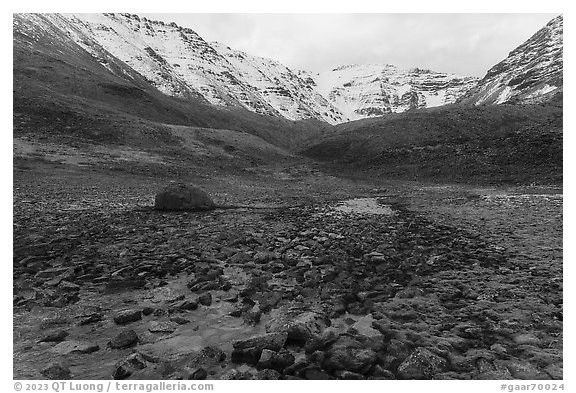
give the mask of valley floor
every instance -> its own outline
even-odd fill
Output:
[[[284,164],[223,171],[194,168],[179,177],[204,187],[223,208],[207,213],[163,213],[152,210],[154,195],[174,176],[142,171],[132,174],[107,168],[41,160],[23,156],[14,160],[13,252],[14,312],[14,378],[133,379],[181,378],[240,379],[562,379],[562,287],[562,189],[553,187],[495,188],[339,177],[310,162],[287,158]],[[386,215],[336,209],[344,201],[361,198],[388,208]],[[45,369],[53,361],[63,366]]]

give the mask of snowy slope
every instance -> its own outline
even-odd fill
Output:
[[[399,69],[393,65],[369,64],[367,65],[350,65],[339,67],[333,70],[313,75],[303,73],[302,78],[306,76],[312,79],[316,90],[343,112],[345,116],[352,120],[369,117],[379,116],[392,112],[402,112],[409,109],[439,106],[452,103],[469,89],[476,84],[478,78],[464,77],[415,68],[408,70]]]
[[[562,92],[563,78],[563,18],[561,14],[552,20],[543,28],[509,54],[507,58],[490,69],[484,78],[459,101],[476,105],[485,104],[499,104],[507,102],[524,103],[533,103],[547,100],[556,94]]]
[[[249,82],[252,87],[262,95],[269,104],[283,116],[292,119],[300,119],[310,117],[326,120],[331,123],[339,123],[346,120],[336,108],[317,92],[303,79],[287,67],[276,61],[251,55],[231,48],[216,42],[210,44],[232,64],[237,71],[238,78]]]
[[[27,28],[15,25],[15,29],[34,31],[38,34],[47,34],[47,30],[59,30],[60,37],[71,39],[107,67],[111,58],[117,59],[142,76],[157,89],[166,94],[179,97],[202,97],[213,105],[242,107],[257,113],[296,120],[313,118],[335,124],[346,120],[338,110],[286,67],[275,61],[247,55],[230,49],[218,43],[208,43],[192,30],[175,24],[149,20],[132,14],[20,14],[16,19]],[[118,73],[118,68],[109,70]]]

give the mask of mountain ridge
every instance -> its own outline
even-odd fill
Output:
[[[493,66],[477,84],[457,101],[461,103],[477,105],[509,103],[531,104],[550,100],[554,95],[562,93],[563,89],[563,15],[559,15],[550,21],[542,28],[527,40],[512,51],[505,59]]]

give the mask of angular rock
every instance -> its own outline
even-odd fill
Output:
[[[288,336],[286,332],[280,332],[276,333],[269,333],[252,337],[248,339],[236,341],[232,343],[234,349],[256,348],[261,350],[265,349],[269,349],[274,351],[278,351],[283,348]]]
[[[258,362],[257,367],[261,369],[271,369],[281,371],[294,363],[295,357],[289,352],[285,350],[278,352],[267,349],[263,349]]]
[[[139,340],[138,336],[134,330],[125,330],[117,335],[115,338],[108,343],[108,346],[113,349],[122,349],[130,347],[136,344]]]
[[[194,185],[181,183],[175,183],[167,185],[155,198],[155,210],[176,211],[205,211],[215,209],[215,204],[207,193],[202,189]]]
[[[173,310],[187,310],[185,311],[192,310],[196,310],[198,307],[198,303],[199,303],[197,299],[186,299],[181,301],[180,301],[173,304],[171,308]]]
[[[323,368],[328,371],[332,371],[345,370],[364,374],[370,369],[377,359],[377,355],[373,350],[366,348],[363,344],[351,337],[347,336],[341,336],[330,348],[327,353],[326,359],[322,363]]]
[[[133,374],[136,370],[141,370],[147,367],[147,363],[144,357],[139,353],[134,353],[130,355],[119,364],[112,375],[113,379],[117,380],[126,378]]]
[[[398,366],[398,375],[403,379],[432,379],[435,375],[446,371],[448,365],[446,360],[424,348],[418,348]]]
[[[137,321],[142,319],[142,311],[140,310],[123,310],[116,314],[113,319],[116,324],[120,324],[121,325],[126,324]]]
[[[104,317],[102,313],[94,313],[87,315],[83,315],[78,323],[79,326],[81,326],[98,322],[103,321]]]
[[[289,342],[300,345],[304,345],[308,339],[317,334],[327,327],[330,323],[323,314],[311,311],[302,312],[301,310],[294,309],[278,308],[276,313],[266,325],[266,332],[280,332],[285,331]]]
[[[239,362],[243,362],[251,364],[257,364],[263,350],[266,349],[274,351],[278,351],[283,348],[287,338],[287,332],[282,332],[280,333],[271,333],[253,337],[245,340],[240,340],[233,343],[232,361],[237,363]]]

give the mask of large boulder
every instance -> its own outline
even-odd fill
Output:
[[[205,211],[215,209],[215,204],[207,193],[197,186],[180,183],[172,183],[165,187],[155,198],[155,209],[159,210],[180,211]]]

